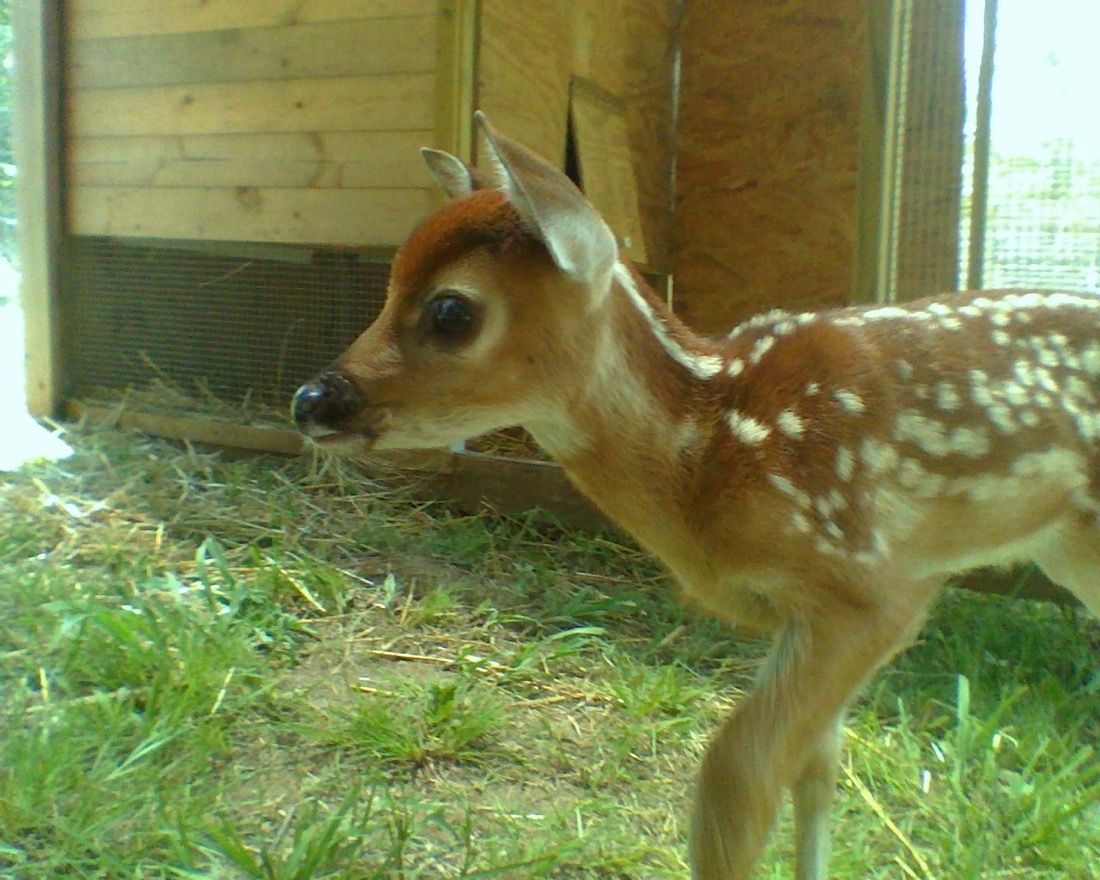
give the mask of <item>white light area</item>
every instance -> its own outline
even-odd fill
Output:
[[[40,459],[57,460],[72,454],[72,449],[53,432],[39,424],[27,413],[24,374],[23,313],[18,299],[19,275],[6,259],[0,258],[0,376],[5,377],[0,384],[0,412],[4,413],[4,427],[0,435],[0,472],[15,470],[27,463]]]
[[[991,140],[997,152],[1031,156],[1042,151],[1042,146],[1060,138],[1073,139],[1076,158],[1087,161],[1100,160],[1100,99],[1096,96],[1100,78],[1100,53],[1097,49],[1097,36],[1100,32],[1100,2],[1092,0],[999,0],[992,102]],[[971,81],[975,82],[982,51],[981,23],[985,12],[983,0],[967,0],[966,59]]]

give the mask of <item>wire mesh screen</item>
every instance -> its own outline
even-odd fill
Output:
[[[908,0],[897,7],[904,33],[898,145],[902,156],[895,185],[900,187],[896,222],[893,288],[888,298],[902,301],[954,289],[958,265],[959,227],[963,149],[964,94],[963,51],[963,0]]]
[[[64,296],[67,376],[71,393],[78,398],[96,398],[107,392],[166,383],[183,394],[241,404],[284,407],[294,389],[329,363],[367,326],[382,307],[389,265],[355,253],[324,249],[287,249],[279,256],[229,256],[188,247],[152,245],[96,238],[74,238],[69,241]]]
[[[1100,292],[1100,126],[1092,109],[1100,76],[1100,53],[1095,52],[1095,35],[1100,27],[1100,5],[1067,0],[1038,4],[1025,0],[892,0],[892,64],[885,187],[890,194],[879,255],[881,270],[877,287],[880,298],[904,300],[949,289],[1024,287]]]
[[[972,149],[986,151],[988,171],[983,204],[973,205],[980,218],[980,240],[970,247],[977,264],[970,273],[984,287],[1036,287],[1100,292],[1100,130],[1096,118],[1096,88],[1100,78],[1100,55],[1096,50],[1096,34],[1100,24],[1100,8],[1074,0],[1050,0],[1041,4],[1010,0],[969,0],[968,12],[974,11],[967,28],[982,26],[981,10],[989,4],[993,12],[991,26],[979,35],[993,47],[987,137],[972,139]]]

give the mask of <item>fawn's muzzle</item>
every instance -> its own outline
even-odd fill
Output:
[[[332,428],[343,426],[363,405],[363,395],[353,381],[342,372],[330,371],[322,374],[296,391],[292,400],[291,413],[296,424],[303,429],[311,425]]]

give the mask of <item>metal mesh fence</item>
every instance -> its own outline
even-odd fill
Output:
[[[984,41],[992,57],[988,95],[978,91],[971,99],[971,116],[980,119],[983,110],[989,115],[986,132],[968,132],[968,170],[985,176],[973,189],[982,199],[967,202],[962,234],[979,236],[966,247],[976,265],[963,268],[962,277],[983,288],[1028,287],[1100,292],[1100,129],[1094,113],[1096,85],[1100,80],[1100,57],[1095,50],[1095,32],[1100,23],[1100,9],[1074,0],[1051,0],[1040,5],[1022,0],[967,0],[968,80],[976,77],[979,51]],[[972,213],[979,218],[972,231],[967,220]]]
[[[896,215],[886,217],[889,267],[882,285],[884,298],[904,300],[957,287],[1067,289],[1100,293],[1100,126],[1092,109],[1100,67],[1094,36],[1100,24],[1100,7],[1064,0],[1036,4],[1027,0],[896,0],[893,23],[900,37],[890,51],[900,57],[893,95],[897,107],[891,158],[897,174],[885,184],[893,190]]]
[[[67,381],[72,396],[92,399],[107,392],[166,383],[181,392],[237,404],[283,407],[296,387],[324,367],[364,329],[382,308],[389,264],[354,252],[311,248],[254,249],[242,244],[234,255],[180,243],[165,245],[92,238],[72,238],[68,243],[62,310],[65,322]]]

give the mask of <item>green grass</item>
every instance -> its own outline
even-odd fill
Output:
[[[748,684],[763,646],[676,606],[664,576],[642,553],[610,536],[577,535],[537,514],[516,518],[457,515],[328,465],[277,459],[235,460],[113,432],[71,437],[79,452],[71,461],[27,468],[0,481],[0,878],[118,878],[347,878],[682,878],[692,779],[706,740]],[[875,679],[850,721],[836,814],[835,878],[1078,880],[1100,877],[1100,703],[1095,624],[1071,609],[995,597],[950,594],[916,645]],[[790,818],[786,809],[760,877],[791,876]]]

